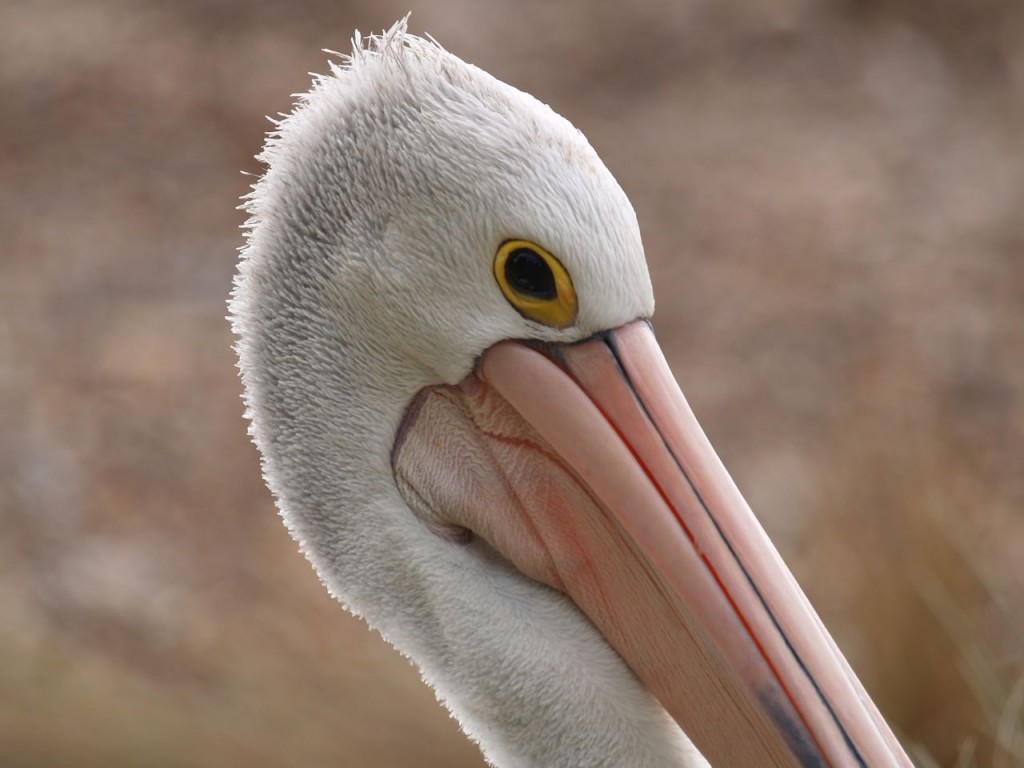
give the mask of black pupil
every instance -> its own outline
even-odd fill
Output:
[[[505,263],[504,271],[507,282],[517,294],[540,300],[552,300],[558,297],[554,277],[549,266],[539,254],[529,248],[519,248],[511,253]]]

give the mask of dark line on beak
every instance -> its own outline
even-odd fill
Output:
[[[705,513],[737,564],[786,646],[812,686],[841,734],[849,750],[863,768],[867,765],[815,679],[783,630],[768,604],[729,540],[724,534],[700,492],[684,468],[639,396],[619,355],[613,330],[595,334],[591,339],[600,339],[608,346],[619,372],[682,475],[686,480]],[[803,766],[810,768],[823,765],[821,755],[793,730],[792,723],[778,717],[779,709],[777,704],[767,700],[769,712]],[[564,358],[557,360],[564,369]],[[544,351],[552,357],[550,348]],[[813,753],[807,752],[808,748],[814,749]]]

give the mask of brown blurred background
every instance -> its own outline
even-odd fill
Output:
[[[0,767],[68,766],[481,766],[481,760],[405,661],[328,598],[276,517],[245,430],[224,308],[244,216],[235,208],[269,123],[325,64],[324,47],[345,50],[352,30],[378,31],[412,8],[411,28],[554,106],[587,134],[637,206],[658,295],[656,325],[680,380],[722,456],[867,686],[922,766],[1022,766],[1024,761],[1024,7],[1020,0],[816,0],[584,2],[160,0],[8,0],[0,9]]]

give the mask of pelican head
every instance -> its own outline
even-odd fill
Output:
[[[425,679],[495,766],[692,766],[767,766],[908,766],[908,761],[715,456],[669,371],[648,323],[655,304],[635,214],[626,196],[581,133],[543,104],[409,33],[401,21],[382,36],[356,41],[351,57],[324,76],[277,127],[261,156],[268,168],[245,202],[252,217],[230,307],[252,433],[284,521],[332,594],[418,664]]]

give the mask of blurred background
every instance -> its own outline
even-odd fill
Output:
[[[0,765],[6,768],[114,766],[482,766],[481,759],[406,661],[329,599],[276,516],[245,429],[224,305],[241,240],[238,198],[248,189],[269,115],[285,110],[327,61],[320,48],[347,50],[352,30],[379,31],[412,9],[411,28],[555,107],[585,132],[633,200],[645,237],[658,300],[656,327],[678,377],[724,460],[881,708],[922,766],[1024,766],[1024,5],[1016,0],[643,0],[639,2],[415,0],[148,0],[11,0],[0,5]]]

